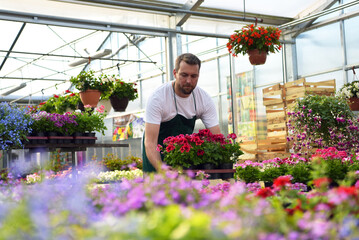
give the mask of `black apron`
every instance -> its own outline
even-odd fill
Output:
[[[198,117],[194,116],[193,118],[189,119],[179,114],[178,115],[178,111],[176,101],[174,87],[173,89],[174,97],[174,101],[176,109],[176,116],[172,119],[166,122],[162,122],[160,125],[158,141],[158,144],[163,145],[163,140],[170,136],[176,136],[182,134],[192,134],[194,129],[196,118]],[[156,172],[156,170],[150,162],[147,157],[144,144],[145,137],[143,134],[142,148],[143,170],[143,172]],[[194,93],[192,92],[193,97],[194,101],[195,113],[196,111],[196,103]],[[161,153],[162,162],[164,157]]]

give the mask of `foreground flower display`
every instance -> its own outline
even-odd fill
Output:
[[[352,186],[340,186],[329,189],[324,180],[316,179],[317,184],[314,190],[306,193],[294,189],[290,176],[281,176],[274,180],[272,187],[261,187],[258,183],[247,184],[241,181],[212,183],[204,178],[205,174],[199,172],[197,178],[191,171],[186,176],[169,170],[162,173],[109,184],[91,184],[96,168],[91,168],[53,178],[29,185],[22,184],[18,181],[4,181],[0,188],[0,239],[7,239],[352,239],[359,234],[357,215],[359,208],[359,183]]]

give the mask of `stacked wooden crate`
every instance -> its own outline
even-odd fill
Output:
[[[305,96],[305,94],[324,95],[334,95],[336,90],[335,85],[336,87],[335,79],[317,82],[307,82],[305,78],[302,78],[297,80],[290,82],[285,83],[284,86],[285,104],[287,109],[291,109],[295,104],[295,100],[297,99]]]
[[[273,157],[286,157],[288,154],[288,145],[286,137],[287,137],[286,114],[285,95],[284,89],[282,85],[278,83],[272,86],[263,89],[263,104],[266,108],[267,134],[267,138],[263,140],[257,140],[257,159],[262,160],[269,159]]]

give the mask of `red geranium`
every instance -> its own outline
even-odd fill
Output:
[[[291,184],[291,177],[289,176],[281,176],[277,178],[276,178],[273,183],[273,186],[276,187],[282,187],[287,186]]]
[[[267,188],[263,188],[259,190],[256,194],[256,196],[258,196],[262,198],[266,198],[274,195],[275,194],[273,190],[269,187],[265,187]]]

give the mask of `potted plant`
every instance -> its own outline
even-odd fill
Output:
[[[348,83],[344,84],[342,88],[337,92],[337,96],[339,96],[344,98],[349,101],[348,102],[351,110],[354,111],[359,111],[359,81],[355,81]]]
[[[70,80],[74,87],[80,91],[80,98],[84,105],[89,105],[92,107],[96,107],[102,92],[106,91],[107,87],[107,85],[102,82],[101,79],[96,77],[93,70],[88,70],[90,71],[82,71],[75,77],[71,77]]]
[[[259,65],[265,63],[267,54],[271,52],[272,53],[279,52],[282,46],[279,41],[281,31],[277,28],[270,26],[266,27],[262,26],[258,26],[251,24],[253,25],[247,25],[239,30],[235,30],[235,33],[231,35],[228,41],[227,46],[228,50],[233,56],[237,56],[239,54],[249,54],[249,59],[252,65]]]
[[[349,158],[346,152],[337,150],[335,147],[331,147],[324,149],[317,149],[315,154],[312,157],[312,168],[311,175],[313,179],[316,179],[325,177],[330,180],[332,186],[338,186],[342,180],[344,180],[347,174],[352,161],[346,161],[343,159]]]
[[[108,129],[105,125],[104,120],[105,116],[103,108],[103,106],[97,108],[93,111],[91,107],[88,105],[85,106],[85,111],[83,112],[74,112],[73,115],[76,116],[75,121],[77,122],[77,126],[74,132],[82,134],[85,133],[88,135],[93,135],[93,138],[95,135],[95,131],[102,133],[104,136],[104,130]]]
[[[221,167],[219,166],[224,163],[230,163],[233,170],[233,165],[237,160],[239,156],[243,154],[241,150],[238,142],[234,141],[236,137],[235,134],[231,134],[226,138],[221,134],[213,134],[207,129],[201,129],[198,133],[194,133],[190,135],[185,135],[181,134],[177,136],[170,136],[163,141],[164,145],[159,147],[158,150],[162,152],[164,156],[164,160],[168,165],[176,167],[192,168],[199,169],[203,168],[207,169],[206,164],[210,164],[212,169]]]
[[[292,111],[288,111],[288,135],[287,140],[292,143],[292,148],[296,153],[313,154],[312,149],[328,146],[334,146],[340,150],[344,150],[349,152],[353,150],[357,151],[359,148],[359,123],[357,119],[355,119],[353,113],[350,109],[345,99],[336,96],[314,95],[307,94],[301,99],[297,100]]]
[[[70,113],[61,114],[55,113],[48,113],[43,111],[31,114],[33,121],[31,127],[34,132],[38,133],[37,136],[40,132],[44,134],[40,134],[40,137],[44,135],[48,136],[50,143],[62,143],[62,140],[68,140],[72,134],[73,134],[77,127],[77,122],[75,121],[76,117],[74,114]],[[62,136],[61,140],[58,136]]]
[[[108,88],[103,93],[101,97],[102,99],[107,100],[105,99],[110,99],[112,107],[113,107],[115,111],[124,112],[129,102],[134,100],[138,97],[138,93],[136,87],[137,83],[127,83],[113,75],[112,76],[102,75],[102,80],[106,85]]]
[[[134,168],[142,169],[142,159],[139,158],[134,156],[129,156],[124,159],[121,159],[112,153],[108,153],[106,157],[104,157],[102,161],[103,163],[106,167],[108,171],[123,170],[129,171],[130,170]]]
[[[80,93],[74,93],[68,90],[66,90],[65,94],[61,95],[57,95],[55,94],[46,101],[39,104],[38,110],[43,111],[45,111],[49,113],[55,113],[62,114],[69,111],[73,111],[77,109],[79,104],[81,101],[79,94]]]
[[[237,180],[241,180],[247,183],[251,183],[258,182],[260,179],[260,173],[261,173],[258,167],[254,167],[254,166],[249,165],[247,166],[240,166],[236,168],[236,172],[234,174],[235,179]]]
[[[26,112],[26,108],[19,108],[15,106],[11,106],[5,102],[0,104],[0,113],[1,117],[0,122],[0,147],[3,151],[12,147],[22,147],[24,142],[31,131],[30,124],[31,126],[32,120]]]

